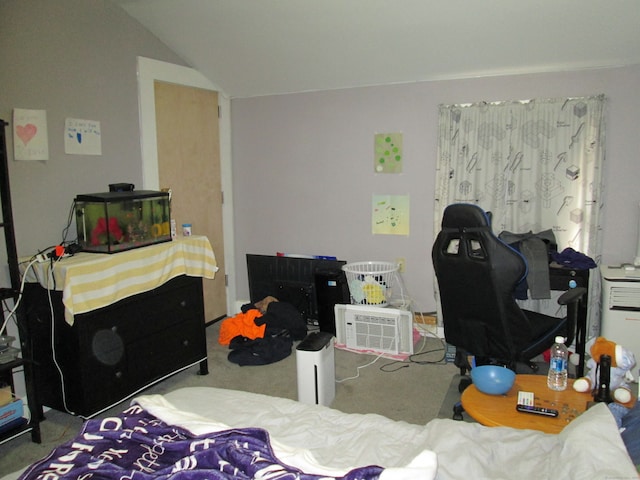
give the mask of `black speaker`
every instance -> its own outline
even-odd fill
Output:
[[[335,314],[334,308],[336,304],[348,304],[350,300],[347,282],[343,270],[324,270],[316,272],[314,276],[316,293],[318,308],[318,319],[320,331],[327,332],[336,335]]]
[[[91,349],[96,359],[102,364],[109,366],[113,366],[122,361],[125,351],[125,345],[122,338],[118,333],[116,326],[108,329],[101,329],[94,332],[91,344],[92,344]]]

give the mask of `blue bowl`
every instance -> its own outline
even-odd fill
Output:
[[[515,381],[515,372],[506,367],[495,365],[485,365],[471,368],[471,375],[472,381],[478,390],[486,394],[493,395],[502,395],[507,393],[511,388]]]

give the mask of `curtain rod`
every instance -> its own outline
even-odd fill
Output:
[[[489,102],[485,101],[481,101],[469,103],[445,104],[440,104],[439,108],[449,108],[453,107],[464,108],[479,106],[492,106],[511,105],[515,104],[526,105],[533,102],[546,103],[563,101],[586,100],[598,99],[602,100],[606,99],[604,94],[595,94],[595,95],[572,97],[564,97],[536,99],[516,100],[493,101]]]

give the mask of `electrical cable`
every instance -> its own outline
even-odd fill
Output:
[[[443,342],[439,339],[443,346],[422,352],[419,352],[410,356],[408,360],[412,363],[420,365],[437,364],[445,364],[446,354],[446,347]],[[420,355],[425,355],[433,353],[437,353],[438,352],[442,352],[442,357],[437,360],[425,360],[419,361],[414,358]]]
[[[55,315],[51,291],[51,286],[49,282],[54,276],[54,270],[57,263],[63,257],[58,257],[54,262],[52,258],[50,273],[47,277],[47,289],[46,287],[50,311],[50,317],[51,321],[50,328],[51,333],[50,338],[50,343],[52,360],[58,372],[60,379],[60,384],[63,406],[66,412],[72,415],[76,415],[76,413],[70,410],[67,404],[64,374],[56,356],[55,339]]]
[[[388,373],[393,373],[398,371],[403,368],[407,368],[413,364],[418,365],[442,365],[446,364],[446,353],[447,349],[444,341],[434,333],[425,328],[425,329],[420,328],[422,343],[418,352],[410,355],[406,360],[396,360],[385,364],[380,367],[380,371]],[[425,351],[419,351],[424,348],[428,337],[432,337],[440,342],[441,346],[437,348],[430,349]],[[418,356],[431,354],[439,352],[442,352],[442,357],[436,360],[415,360]],[[415,317],[419,314],[424,320],[423,313],[410,310],[414,318],[414,327],[416,327]],[[413,304],[412,299],[409,303]],[[395,364],[395,368],[391,369]]]
[[[411,366],[412,364],[419,365],[443,365],[447,363],[445,362],[446,356],[446,347],[444,346],[436,348],[416,353],[411,355],[404,361],[399,360],[393,361],[381,366],[380,370],[387,373],[392,373],[404,368]],[[424,360],[420,361],[415,359],[416,356],[429,354],[442,352],[442,357],[436,360]],[[392,366],[399,364],[401,365],[392,370],[388,369]]]
[[[349,377],[342,379],[335,379],[336,383],[341,383],[350,380],[357,379],[360,375],[360,370],[367,367],[372,365],[378,360],[383,357],[384,354],[379,354],[374,360],[364,365],[358,366],[356,370],[357,370],[357,372],[355,376]]]
[[[67,223],[62,232],[62,245],[65,245],[67,242],[67,237],[69,230],[69,229],[72,224],[73,220],[73,214],[75,210],[75,201],[73,201],[70,208]],[[77,238],[76,236],[76,240],[77,242]]]
[[[37,260],[34,259],[28,264],[23,275],[20,286],[18,296],[16,300],[13,308],[8,314],[5,318],[0,329],[0,335],[6,329],[9,319],[13,317],[21,301],[27,274],[28,271]]]
[[[0,329],[0,335],[4,330],[8,334],[7,326],[10,319],[14,317],[14,322],[18,325],[17,319],[15,315],[22,299],[25,284],[28,271],[32,268],[33,264],[37,261],[34,257],[28,264],[23,273],[20,285],[17,299],[16,299],[13,307],[8,314],[4,315],[4,320]],[[27,404],[27,413],[25,417],[23,409],[23,417],[27,419],[27,424],[31,423],[32,413]],[[14,370],[14,373],[19,372],[25,370]],[[6,307],[6,304],[3,300],[3,306]],[[16,438],[17,436],[11,437],[12,438]],[[11,393],[14,397],[15,394]]]
[[[447,347],[443,339],[437,336],[437,334],[425,328],[424,330],[420,330],[426,335],[422,335],[425,343],[427,337],[433,338],[439,341],[441,346],[438,348],[416,353],[411,355],[408,360],[412,363],[420,365],[437,364],[445,364]],[[439,352],[442,351],[442,358],[435,360],[426,360],[420,361],[414,360],[416,356]],[[419,313],[423,321],[421,325],[424,325],[424,316],[422,312]],[[416,313],[413,312],[415,318]],[[431,313],[435,314],[435,312],[427,312]]]

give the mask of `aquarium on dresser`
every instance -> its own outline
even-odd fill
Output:
[[[75,199],[75,207],[78,241],[83,251],[99,253],[113,253],[163,242],[171,241],[170,216],[170,200],[168,192],[143,190],[139,191],[115,191],[77,195]]]

